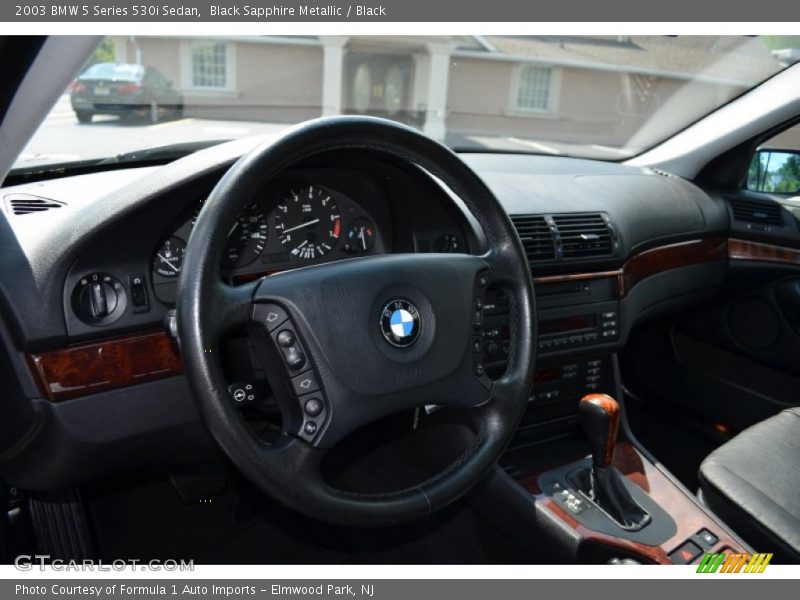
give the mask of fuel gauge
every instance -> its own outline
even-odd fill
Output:
[[[364,218],[357,218],[352,221],[348,230],[345,236],[345,242],[344,251],[350,253],[366,253],[373,247],[375,240],[376,233],[373,224],[368,220]]]
[[[153,261],[153,271],[162,277],[169,278],[174,278],[179,277],[186,248],[185,242],[177,237],[171,237],[158,249]]]

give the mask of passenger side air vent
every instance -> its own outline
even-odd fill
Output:
[[[555,260],[556,254],[554,236],[545,218],[540,215],[511,215],[511,219],[516,228],[525,250],[529,263],[540,261]]]
[[[729,202],[733,212],[734,220],[767,225],[774,225],[779,226],[783,224],[783,217],[781,204],[775,203],[769,203],[739,199],[730,199]]]
[[[613,255],[614,243],[612,236],[612,231],[602,214],[568,214],[566,215],[554,215],[553,219],[561,242],[563,258],[568,259],[586,258]]]
[[[57,201],[32,195],[19,193],[6,195],[5,199],[11,211],[16,215],[25,215],[60,208],[65,204]]]

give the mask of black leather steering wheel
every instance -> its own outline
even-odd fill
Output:
[[[452,151],[409,127],[378,118],[335,117],[311,121],[292,128],[276,140],[262,144],[237,161],[215,187],[198,217],[185,252],[177,308],[178,330],[186,372],[203,419],[230,460],[265,493],[312,517],[343,525],[387,525],[422,517],[460,498],[486,475],[507,445],[520,420],[530,392],[534,366],[535,307],[532,282],[523,247],[507,214],[481,179]],[[219,265],[227,234],[239,214],[264,184],[287,167],[322,152],[364,149],[408,161],[436,176],[460,197],[484,229],[488,247],[481,256],[452,254],[397,254],[355,258],[284,272],[234,287],[223,283]],[[470,413],[475,442],[446,470],[411,488],[380,494],[354,493],[333,488],[321,477],[320,464],[325,452],[354,429],[400,411],[430,404],[462,408]],[[241,326],[255,326],[279,360],[277,364],[295,407],[284,418],[284,434],[270,445],[259,439],[229,396],[219,354],[219,343],[224,333]],[[506,374],[492,382],[477,365],[476,347],[482,327],[480,299],[489,284],[504,287],[510,302],[510,344]]]

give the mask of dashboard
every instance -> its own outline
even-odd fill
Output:
[[[27,487],[63,486],[128,465],[158,464],[166,460],[197,460],[198,449],[214,447],[197,415],[177,350],[164,333],[163,320],[174,304],[185,251],[196,217],[229,166],[258,141],[241,140],[216,146],[162,166],[111,170],[3,188],[0,210],[0,376],[11,382],[5,395],[4,437],[21,436],[35,411],[39,437],[3,470]],[[558,157],[476,153],[461,156],[493,191],[516,226],[535,278],[538,309],[538,373],[518,444],[534,435],[550,435],[557,424],[574,425],[575,399],[587,391],[614,391],[612,355],[623,348],[633,327],[641,321],[715,296],[732,261],[780,260],[800,265],[800,232],[792,214],[766,233],[736,221],[730,198],[670,175],[619,164]],[[481,229],[457,198],[423,170],[363,151],[323,155],[289,168],[243,200],[244,209],[231,228],[220,264],[222,276],[234,284],[280,271],[360,256],[389,253],[480,252],[485,247]],[[510,327],[508,302],[499,290],[488,290],[484,307],[486,336],[475,349],[489,374],[502,373]],[[36,456],[60,456],[49,466]],[[236,355],[246,362],[247,346]]]

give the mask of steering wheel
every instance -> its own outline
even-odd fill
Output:
[[[311,517],[342,525],[389,525],[420,518],[457,500],[483,478],[498,460],[521,419],[531,388],[534,365],[535,304],[531,276],[523,247],[507,214],[481,179],[452,151],[411,128],[388,120],[365,117],[335,117],[314,120],[294,127],[274,141],[265,142],[239,159],[216,185],[197,218],[185,252],[176,314],[185,370],[199,410],[212,435],[236,467],[264,492]],[[264,184],[287,167],[322,152],[360,149],[379,153],[417,165],[446,184],[483,226],[487,246],[481,255],[451,254],[396,254],[355,258],[278,273],[236,287],[223,283],[219,264],[229,229]],[[453,464],[428,480],[391,493],[369,494],[336,489],[324,480],[320,467],[323,456],[339,441],[359,427],[401,411],[431,404],[468,410],[475,441]],[[292,400],[279,440],[268,444],[257,436],[229,395],[219,353],[221,337],[232,328],[257,328],[264,342],[280,359],[275,362]],[[498,380],[490,380],[482,370],[479,341],[483,333],[482,297],[487,285],[501,286],[509,297],[511,331],[507,370]]]

